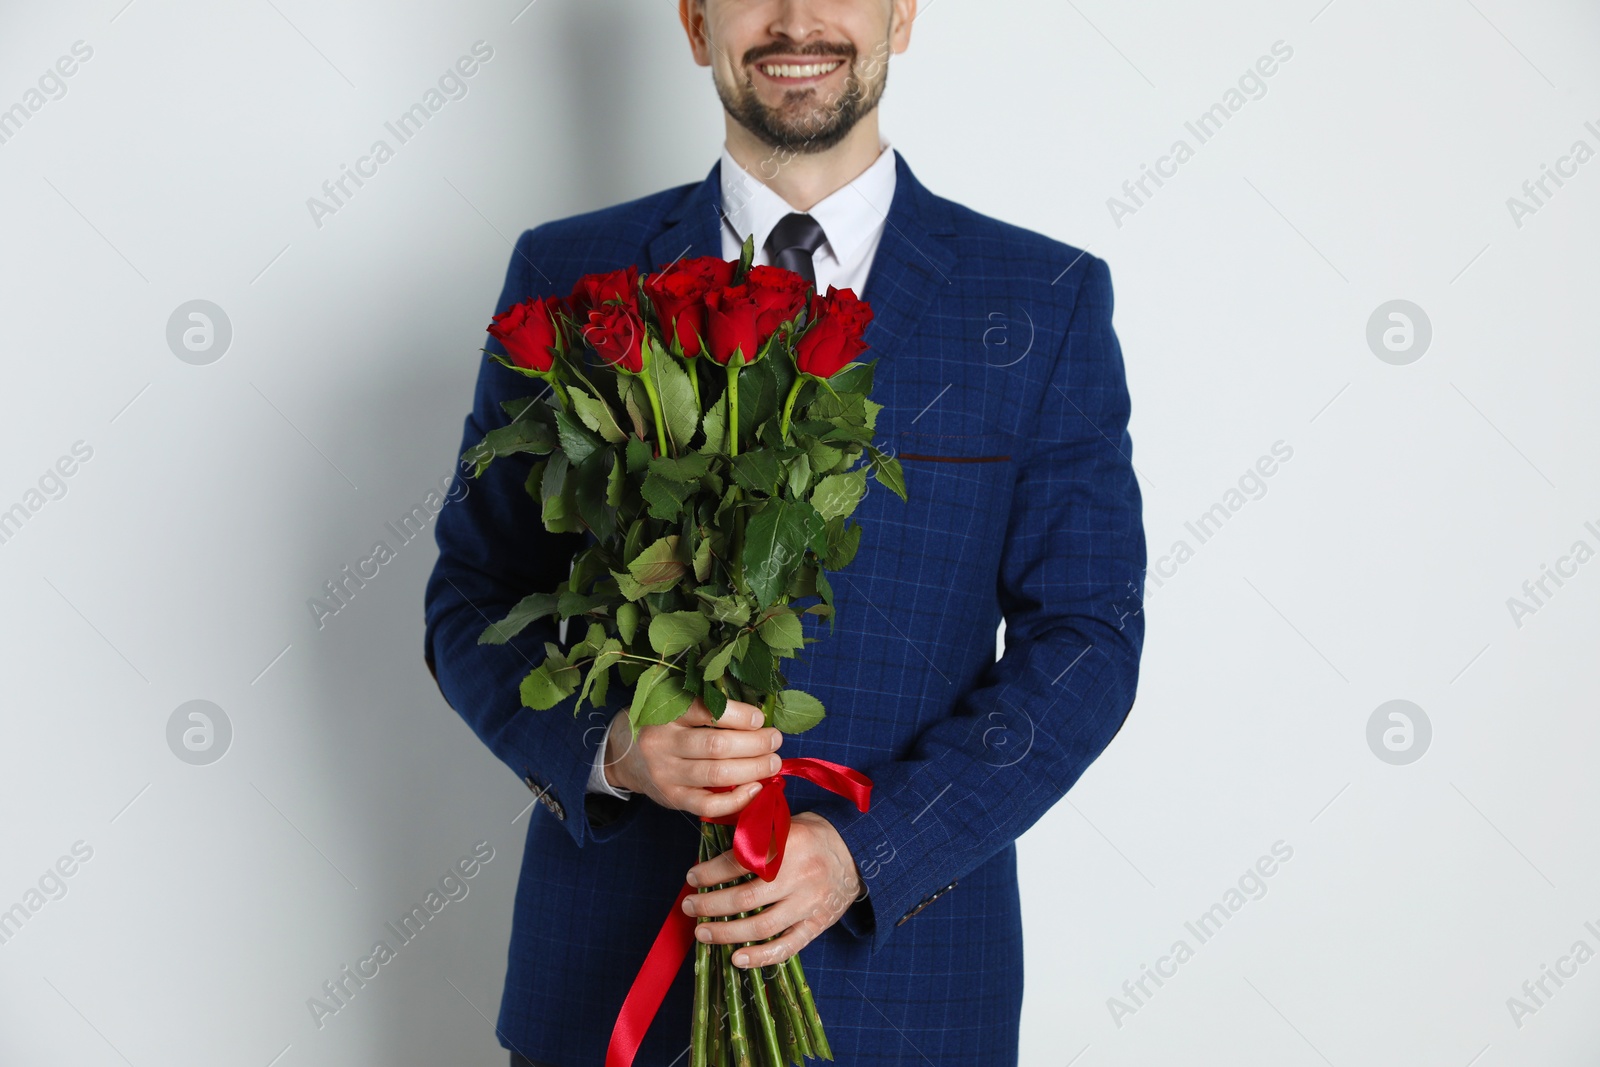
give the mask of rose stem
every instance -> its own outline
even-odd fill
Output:
[[[728,1043],[732,1067],[754,1067],[751,1046],[747,1036],[746,1019],[743,1007],[739,969],[732,964],[733,944],[720,944],[719,949],[719,966],[723,983],[724,1002],[728,1015]],[[731,830],[717,824],[710,824],[713,837],[713,855],[720,854],[731,847]]]
[[[776,1033],[772,1009],[768,1002],[763,989],[757,989],[756,984],[759,980],[759,969],[737,968],[732,961],[732,953],[741,948],[750,948],[755,942],[747,942],[741,945],[728,946],[729,951],[724,957],[725,966],[737,972],[744,972],[743,976],[749,984],[745,986],[748,1014],[753,1014],[755,1022],[761,1033],[762,1042],[754,1047],[759,1051],[765,1051],[769,1057],[776,1053],[780,1057],[773,1067],[784,1067],[775,1042]],[[732,828],[715,824],[716,848],[723,852],[732,849]],[[748,872],[730,884],[739,884],[753,880],[758,876]],[[744,918],[758,913],[765,908],[757,908],[728,918]]]
[[[779,965],[776,974],[776,985],[783,1004],[790,1031],[794,1037],[800,1057],[809,1058],[815,1055],[811,1046],[806,1022],[787,965]]]
[[[558,379],[558,372],[553,369],[544,376],[558,400],[563,411],[571,411],[570,396],[566,388]]]
[[[726,1038],[727,1014],[722,978],[721,953],[713,950],[710,954],[711,963],[712,1021],[708,1051],[709,1067],[727,1067],[727,1042]]]
[[[730,457],[736,457],[738,453],[738,377],[739,367],[742,363],[742,352],[736,349],[727,364],[728,427],[727,435]]]
[[[639,377],[645,388],[651,407],[656,436],[656,455],[661,456],[666,454],[665,444],[668,431],[663,416],[659,396],[652,379],[652,360],[649,354],[649,348],[647,344],[643,350],[643,363]]]
[[[743,1008],[739,969],[733,966],[731,960],[733,945],[720,945],[720,952],[724,983],[725,997],[729,1015],[729,1043],[734,1067],[754,1067],[746,1031],[746,1023]]]
[[[810,1036],[815,1055],[831,1061],[833,1057],[817,1010],[812,992],[805,978],[798,954],[785,961],[799,996],[804,1016],[810,1031]]]
[[[769,1002],[774,1005],[774,1017],[777,1024],[779,1041],[785,1065],[801,1063],[799,1043],[794,1026],[795,1021],[790,1015],[788,1005],[784,999],[779,985],[777,976],[785,972],[781,965],[771,965],[772,977],[766,975],[767,967],[762,968],[762,980],[765,986]]]
[[[756,1005],[756,1012],[761,1031],[761,1035],[768,1059],[774,1067],[784,1067],[784,1058],[779,1043],[775,1021],[769,1005],[759,966],[746,969],[750,990]]]
[[[710,978],[711,951],[708,943],[696,941],[695,954],[695,980],[693,1006],[693,1023],[691,1035],[690,1067],[707,1067],[707,1041],[709,1036]],[[702,822],[700,829],[699,858],[702,863],[709,858],[712,838],[710,824]],[[699,892],[706,893],[706,887],[700,887]]]
[[[805,379],[798,374],[787,396],[780,420],[780,436],[782,440],[787,440],[792,411],[796,398]]]

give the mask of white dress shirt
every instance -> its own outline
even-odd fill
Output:
[[[825,295],[830,284],[861,296],[884,229],[896,186],[895,154],[891,147],[884,143],[877,159],[867,170],[805,212],[821,225],[826,241],[814,252],[813,263],[817,292]],[[722,258],[738,259],[745,236],[754,235],[755,264],[771,263],[764,244],[780,219],[798,210],[738,164],[724,148],[721,158],[720,177],[724,223],[722,230]]]
[[[821,225],[826,240],[812,256],[817,291],[825,295],[830,285],[862,295],[885,226],[896,185],[895,153],[884,143],[877,159],[862,174],[812,207],[808,213]],[[777,222],[797,209],[740,166],[724,147],[719,168],[724,224],[721,229],[721,256],[731,261],[739,257],[745,237],[754,235],[755,264],[771,264],[764,245]],[[612,787],[604,774],[609,725],[594,758],[586,791],[629,799],[633,792]]]

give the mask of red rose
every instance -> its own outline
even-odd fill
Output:
[[[710,355],[719,364],[727,365],[736,349],[743,353],[745,363],[753,362],[763,339],[757,322],[763,306],[757,295],[745,284],[711,290],[705,297],[706,319],[706,343]]]
[[[630,266],[616,271],[586,275],[577,280],[569,299],[573,310],[580,320],[586,320],[589,313],[600,308],[606,301],[620,301],[630,308],[636,307],[637,281],[637,269]]]
[[[603,360],[628,372],[637,374],[643,370],[643,346],[646,326],[637,311],[628,305],[608,304],[588,313],[588,322],[583,331],[584,340]]]
[[[801,336],[796,346],[796,361],[799,371],[827,379],[867,349],[861,338],[873,315],[871,307],[857,298],[851,289],[839,290],[830,285],[826,298],[813,298],[810,315],[811,324]]]
[[[563,310],[560,298],[531,299],[515,305],[502,314],[496,315],[487,330],[505,349],[514,365],[543,373],[552,370],[558,341],[557,314]]]
[[[713,289],[726,286],[731,280],[736,264],[714,257],[700,257],[682,261],[664,268],[661,273],[645,278],[644,288],[653,305],[664,332],[669,340],[675,335],[685,358],[695,358],[701,353],[705,322],[704,296]]]
[[[782,325],[794,319],[803,307],[809,285],[801,275],[783,268],[763,265],[752,267],[744,282],[757,296],[763,306],[758,325],[763,338],[768,337]]]

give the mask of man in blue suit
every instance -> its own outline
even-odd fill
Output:
[[[592,1067],[603,1062],[613,1020],[683,880],[710,886],[741,872],[731,853],[695,866],[699,817],[739,809],[782,754],[820,757],[862,770],[875,782],[868,813],[804,780],[788,779],[795,824],[778,879],[687,898],[696,915],[725,915],[767,904],[763,917],[698,927],[721,940],[773,939],[748,949],[747,965],[772,964],[806,947],[805,965],[838,1062],[851,1066],[1016,1064],[1024,963],[1014,840],[1064,795],[1119,730],[1133,702],[1143,633],[1144,538],[1127,431],[1129,405],[1106,265],[1092,255],[935,197],[880,138],[877,114],[890,56],[907,48],[916,0],[682,0],[682,15],[697,62],[710,68],[728,120],[725,153],[704,181],[525,232],[517,243],[497,310],[534,296],[565,294],[581,274],[734,252],[748,235],[765,261],[862,294],[877,312],[866,338],[876,361],[879,445],[900,455],[910,502],[870,491],[856,515],[865,532],[857,559],[835,578],[837,628],[805,626],[818,641],[788,671],[791,683],[820,697],[830,714],[809,732],[780,740],[752,706],[735,705],[715,724],[702,709],[631,739],[620,698],[603,712],[520,708],[517,684],[559,634],[549,619],[504,646],[477,645],[478,634],[526,594],[561,583],[580,538],[545,533],[516,459],[500,459],[437,519],[440,557],[427,590],[426,656],[446,699],[534,793],[498,1031],[515,1064]],[[634,1062],[659,1067],[679,1062],[687,1043],[692,976],[683,968]],[[462,448],[507,421],[501,402],[528,393],[527,380],[485,359]],[[1005,653],[996,659],[995,630],[1005,621]]]

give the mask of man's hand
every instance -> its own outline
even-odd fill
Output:
[[[777,773],[782,763],[776,752],[783,740],[779,730],[762,726],[763,716],[759,706],[729,700],[721,719],[714,719],[698,697],[687,712],[671,723],[641,727],[637,741],[633,740],[626,710],[616,714],[607,738],[606,777],[613,786],[643,794],[662,806],[709,818],[739,812],[760,789],[755,780]],[[710,786],[743,786],[724,792],[711,792]]]
[[[772,883],[755,878],[741,884],[687,896],[683,907],[689,915],[718,917],[733,915],[765,905],[766,911],[746,918],[696,924],[696,937],[701,941],[715,944],[759,941],[777,934],[773,940],[734,952],[733,962],[742,968],[782,963],[836,922],[862,892],[862,881],[856,864],[838,831],[824,818],[807,811],[794,815],[781,869]],[[693,886],[718,885],[748,873],[730,851],[691,867],[686,880]]]

